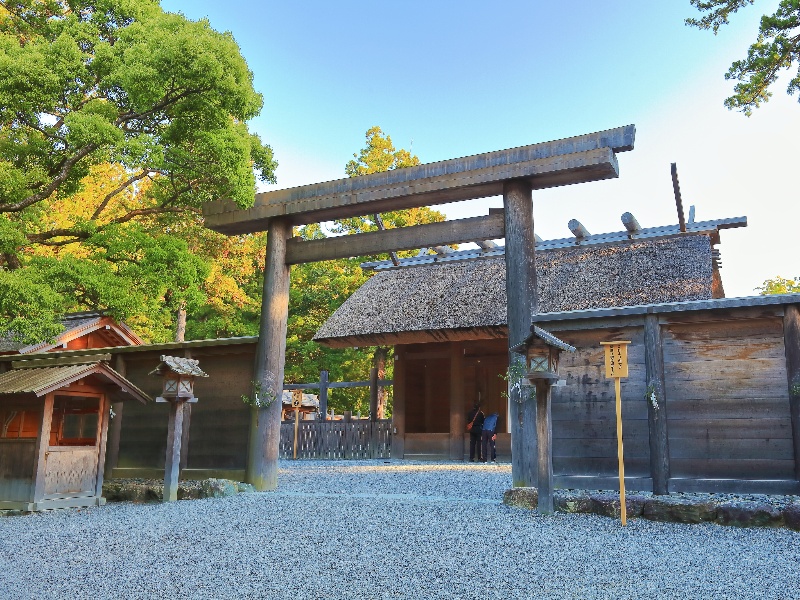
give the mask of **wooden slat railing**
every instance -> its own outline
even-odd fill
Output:
[[[330,460],[357,459],[390,458],[391,452],[391,419],[371,421],[367,420],[349,421],[300,421],[298,429],[297,459],[326,459]],[[292,458],[294,445],[294,422],[281,423],[281,433],[279,451],[280,458]]]

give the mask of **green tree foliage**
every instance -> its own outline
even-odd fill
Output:
[[[787,89],[789,96],[800,92],[800,0],[781,0],[773,15],[762,15],[756,42],[749,47],[746,58],[734,62],[726,74],[726,79],[739,81],[734,85],[734,94],[725,100],[725,105],[730,109],[737,109],[750,116],[754,108],[758,108],[762,102],[768,101],[772,94],[768,89],[776,80],[780,72],[797,64],[797,73],[789,82]],[[689,0],[704,15],[700,18],[686,18],[686,24],[706,30],[710,29],[716,34],[721,26],[729,23],[729,16],[749,4],[753,4],[755,0]]]
[[[13,331],[21,341],[35,341],[57,330],[56,317],[68,309],[101,308],[144,329],[144,336],[154,340],[169,339],[171,313],[179,307],[202,304],[202,289],[210,268],[191,254],[189,243],[175,234],[182,219],[197,223],[200,206],[206,201],[229,196],[242,207],[252,204],[256,180],[275,181],[272,149],[247,130],[246,121],[259,113],[263,98],[252,87],[252,76],[231,35],[215,32],[206,21],[192,22],[179,15],[165,13],[155,0],[0,0],[0,270],[4,296],[0,309],[0,332]],[[30,293],[47,299],[40,309],[18,318],[35,300]]]
[[[778,276],[765,280],[762,286],[755,289],[762,295],[779,294],[800,293],[800,278],[788,279]]]
[[[380,127],[374,125],[365,134],[366,144],[345,166],[346,175],[353,177],[415,166],[420,164],[419,158],[404,149],[396,149],[390,136],[384,133]],[[444,221],[446,216],[438,211],[425,207],[383,213],[382,218],[387,228],[392,228]],[[365,216],[334,221],[332,229],[336,233],[360,233],[379,229],[374,219]]]

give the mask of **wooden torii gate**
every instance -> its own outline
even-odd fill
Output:
[[[257,194],[253,208],[241,209],[229,200],[217,200],[202,207],[207,227],[229,235],[268,231],[261,320],[254,375],[259,385],[280,397],[283,382],[291,264],[301,263],[452,244],[505,238],[509,344],[514,347],[529,335],[533,316],[538,312],[532,198],[533,190],[619,177],[616,153],[634,149],[635,127],[630,125],[600,132],[379,173]],[[311,241],[292,238],[292,226],[499,195],[503,195],[504,213]],[[262,491],[276,488],[281,404],[274,401],[269,407],[254,409],[248,452],[246,480]],[[510,415],[512,442],[512,478],[515,486],[536,486],[536,404],[511,402]],[[509,353],[509,361],[523,360],[519,354]]]

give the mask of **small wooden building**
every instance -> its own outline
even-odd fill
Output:
[[[89,311],[67,314],[61,319],[64,329],[55,339],[32,344],[24,344],[16,341],[12,335],[0,336],[0,355],[11,354],[28,354],[60,351],[65,349],[72,350],[127,346],[137,346],[145,343],[126,325],[101,312]]]
[[[0,509],[37,510],[98,505],[103,504],[102,489],[105,454],[111,402],[132,398],[145,404],[149,399],[142,391],[107,365],[110,355],[96,355],[87,357],[28,359],[11,362],[11,370],[0,374]]]

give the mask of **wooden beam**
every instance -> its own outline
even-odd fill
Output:
[[[792,428],[795,465],[795,477],[800,481],[800,304],[792,304],[785,307],[783,320],[784,326],[784,339],[789,396],[791,424]]]
[[[356,177],[257,194],[253,208],[241,209],[228,199],[204,204],[203,209],[207,227],[230,235],[264,230],[269,219],[283,217],[296,225],[478,198],[502,194],[504,182],[519,178],[528,179],[534,188],[538,189],[617,177],[618,169],[615,153],[633,149],[636,127],[629,125],[610,130],[526,146]]]
[[[633,214],[629,212],[626,212],[621,215],[621,220],[625,228],[629,234],[635,234],[641,231],[642,229],[638,221]],[[693,224],[693,218],[692,221]]]
[[[645,344],[646,386],[655,396],[655,405],[651,398],[647,398],[650,457],[650,467],[654,494],[669,494],[668,486],[670,474],[667,410],[665,391],[664,367],[662,341],[660,325],[657,315],[651,314],[645,316],[644,330]]]
[[[295,238],[287,241],[286,264],[296,264],[368,255],[393,251],[461,243],[481,239],[494,239],[504,237],[504,215],[483,216],[379,231],[314,240],[302,240]]]
[[[291,232],[291,227],[285,219],[274,219],[270,224],[268,233],[260,328],[255,360],[254,380],[279,399],[282,395],[288,314],[290,270],[286,262],[286,242]],[[259,492],[277,488],[277,479],[282,401],[273,401],[269,407],[252,409],[246,478]]]
[[[568,227],[575,237],[580,239],[584,239],[590,237],[591,235],[584,225],[580,221],[576,219],[571,219],[568,223]]]

